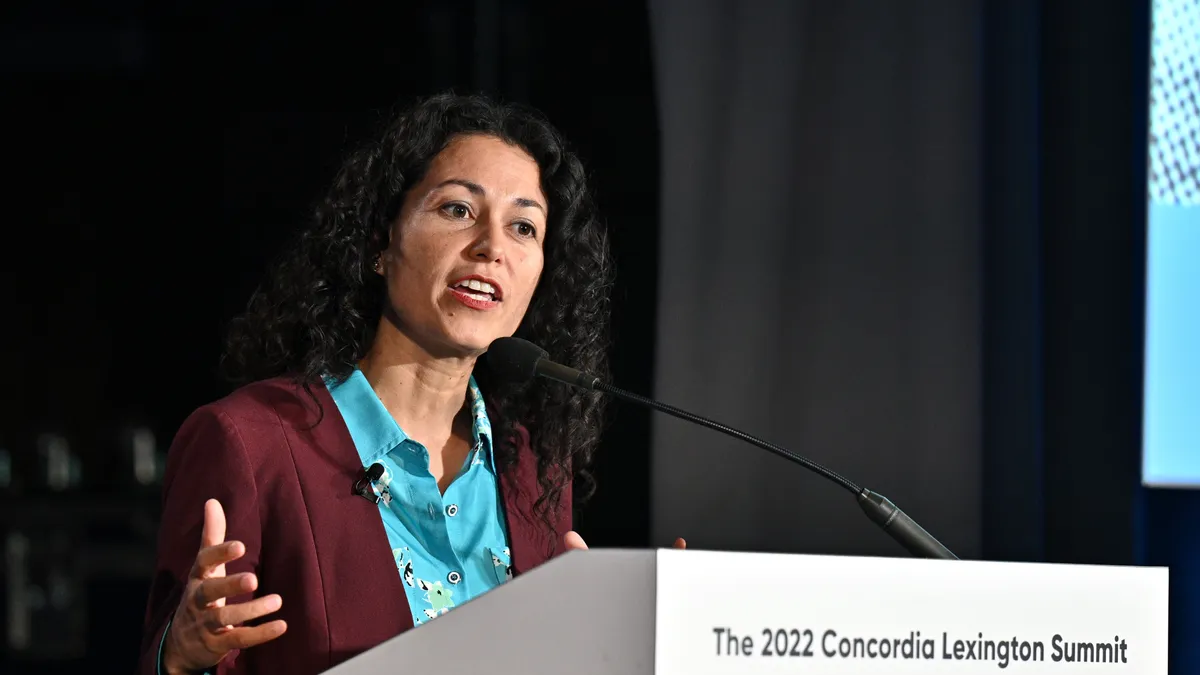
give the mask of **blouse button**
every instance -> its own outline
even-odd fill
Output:
[[[446,507],[446,512],[447,516],[452,517],[456,516],[458,512],[458,506],[455,504],[451,504]]]
[[[461,580],[461,574],[456,571],[451,571],[448,576],[448,581],[452,584],[458,584]]]

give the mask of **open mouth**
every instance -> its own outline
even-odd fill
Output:
[[[453,292],[461,298],[480,303],[493,303],[500,302],[502,298],[499,289],[491,283],[478,279],[472,278],[461,280],[450,287]]]

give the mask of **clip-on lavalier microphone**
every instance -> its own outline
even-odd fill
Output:
[[[376,504],[382,499],[382,495],[377,495],[372,488],[372,484],[380,478],[386,470],[383,464],[376,462],[370,466],[370,468],[364,469],[364,473],[355,483],[353,487],[353,494],[359,495],[371,502]]]

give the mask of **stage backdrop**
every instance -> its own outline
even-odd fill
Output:
[[[743,2],[736,0],[653,0],[650,4],[660,106],[662,199],[655,392],[659,398],[749,431],[819,461],[888,496],[963,558],[980,555],[981,394],[980,13],[979,3]],[[693,546],[771,551],[890,555],[904,552],[864,517],[849,492],[761,450],[676,420],[654,418],[652,535],[656,544],[684,535]]]

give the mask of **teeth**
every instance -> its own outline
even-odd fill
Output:
[[[464,295],[476,300],[486,302],[493,302],[499,300],[495,296],[495,288],[491,284],[474,279],[460,281],[455,286],[463,290]]]
[[[473,290],[494,295],[495,293],[495,288],[489,283],[480,281],[476,279],[470,279],[472,280],[462,282],[458,285],[469,288]]]

